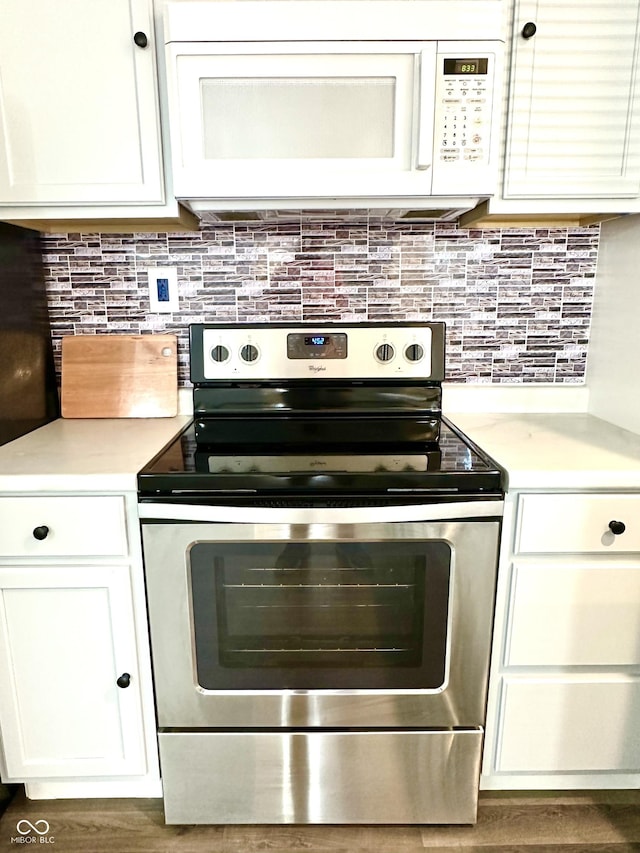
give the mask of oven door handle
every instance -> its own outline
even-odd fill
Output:
[[[277,507],[237,506],[167,503],[139,503],[139,517],[143,522],[156,520],[225,523],[338,524],[373,523],[424,521],[436,521],[477,518],[500,518],[503,514],[504,505],[502,500],[496,499],[461,501],[450,501],[405,505],[393,504],[391,497],[389,506],[359,507]]]

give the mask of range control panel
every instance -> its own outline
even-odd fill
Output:
[[[190,354],[191,378],[194,383],[235,380],[346,379],[428,379],[442,382],[444,365],[444,322],[406,325],[367,324],[350,326],[342,324],[309,326],[229,325],[197,324],[190,327]]]

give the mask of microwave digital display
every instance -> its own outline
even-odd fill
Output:
[[[486,75],[488,72],[488,60],[486,56],[482,58],[444,58],[444,74],[457,76],[464,75]]]

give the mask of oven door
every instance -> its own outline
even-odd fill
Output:
[[[446,727],[483,725],[501,509],[499,500],[459,504],[363,509],[263,509],[142,504],[141,511],[153,658],[160,727]],[[192,520],[193,516],[222,519],[217,521]],[[387,520],[392,510],[403,520]],[[224,520],[225,516],[244,519],[235,523]]]

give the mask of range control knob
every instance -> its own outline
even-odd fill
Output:
[[[615,520],[610,521],[608,526],[611,532],[615,535],[620,535],[625,532],[626,526],[622,521]]]
[[[375,356],[378,361],[384,363],[390,362],[394,358],[395,352],[394,347],[390,344],[385,343],[378,346],[375,351]]]
[[[251,344],[245,344],[241,349],[240,354],[241,358],[244,362],[249,363],[255,362],[258,358],[259,354],[259,350],[255,345]]]
[[[210,356],[213,361],[217,363],[224,363],[229,359],[230,355],[229,349],[223,345],[217,345],[212,348],[210,352]]]
[[[405,355],[406,359],[410,362],[417,362],[421,361],[424,356],[424,349],[422,345],[418,344],[412,344],[407,346],[405,350]]]

